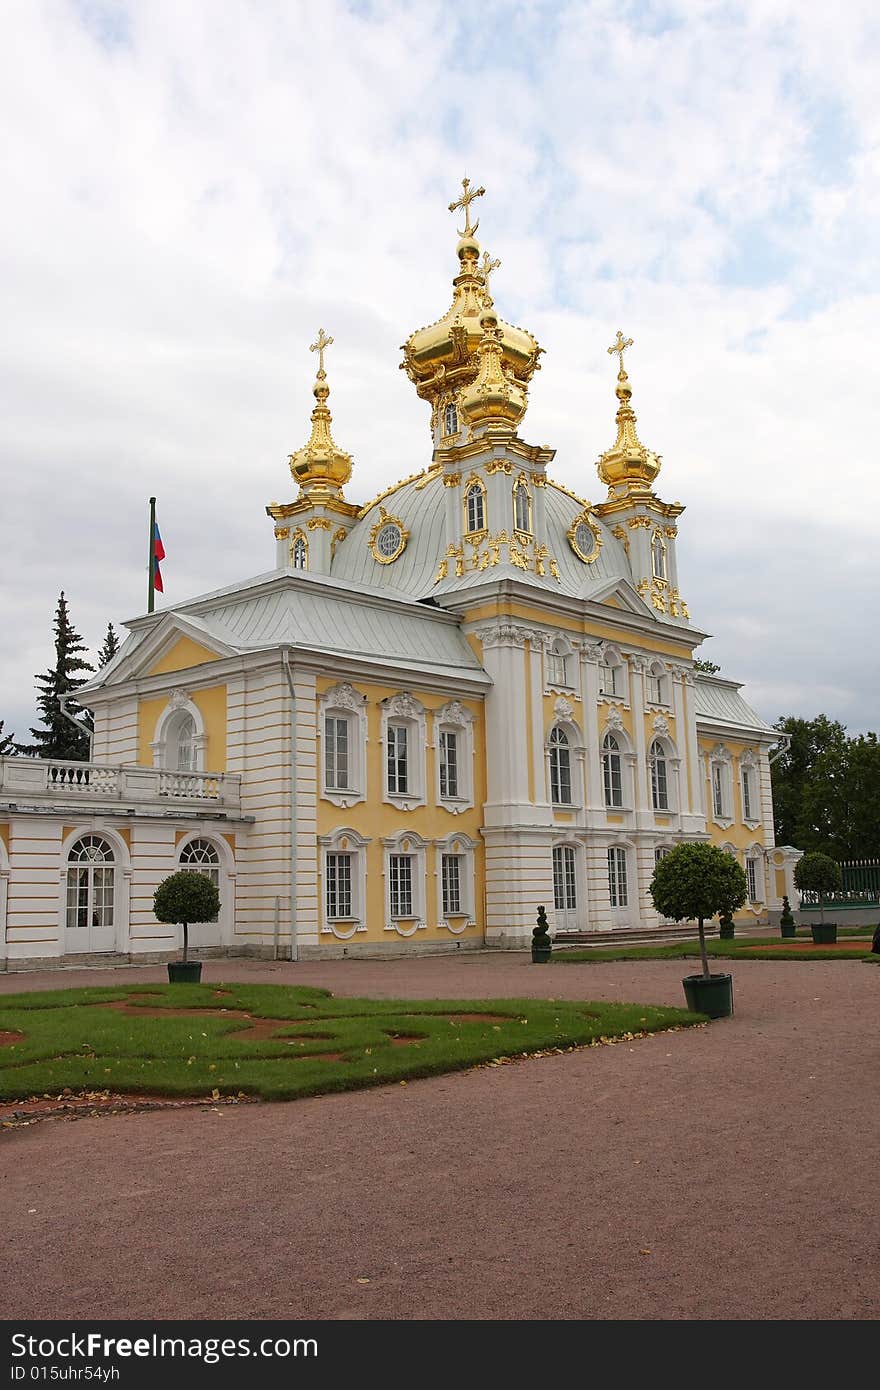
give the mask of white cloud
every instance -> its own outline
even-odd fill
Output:
[[[604,351],[619,326],[637,340],[629,364],[643,439],[665,456],[660,492],[689,504],[681,528],[682,585],[696,622],[718,633],[712,644],[766,715],[825,710],[859,727],[876,727],[877,661],[863,635],[878,588],[873,539],[880,398],[876,383],[878,157],[877,25],[872,4],[849,0],[845,18],[788,0],[757,0],[735,7],[684,0],[675,3],[447,6],[242,3],[111,6],[49,0],[7,12],[0,95],[7,131],[0,174],[11,212],[0,225],[0,260],[7,329],[1,349],[5,471],[2,515],[5,660],[0,678],[0,717],[20,732],[33,720],[32,674],[49,663],[48,633],[58,590],[67,589],[76,626],[97,646],[107,625],[143,608],[147,496],[158,495],[170,600],[270,568],[274,551],[264,503],[291,494],[285,456],[307,438],[314,364],[307,349],[320,324],[336,337],[329,364],[336,439],[356,456],[351,495],[364,498],[428,459],[426,412],[397,366],[403,337],[447,308],[457,223],[444,211],[464,172],[487,186],[479,235],[503,264],[494,284],[499,311],[534,330],[547,350],[523,434],[556,446],[559,479],[598,498],[594,459],[613,440],[613,367]]]

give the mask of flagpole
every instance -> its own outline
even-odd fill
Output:
[[[154,609],[155,577],[155,530],[156,508],[156,497],[150,497],[150,504],[149,560],[148,565],[149,578],[148,583],[148,613],[152,613]]]

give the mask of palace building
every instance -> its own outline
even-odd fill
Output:
[[[470,203],[484,192],[465,181],[463,195],[449,210],[463,212],[451,306],[435,323],[410,333],[402,366],[430,414],[432,449],[422,469],[363,505],[352,499],[353,458],[333,441],[325,354],[333,340],[319,333],[310,438],[290,458],[292,500],[271,504],[273,567],[253,579],[132,620],[122,649],[77,695],[95,718],[91,762],[73,764],[18,757],[0,759],[0,935],[9,968],[74,958],[161,959],[177,950],[178,936],[151,913],[155,886],[180,866],[211,875],[220,889],[220,919],[190,930],[196,948],[292,957],[526,945],[542,903],[556,933],[658,926],[648,891],[656,860],[681,840],[711,839],[746,867],[750,899],[739,920],[762,923],[793,890],[794,850],[774,846],[768,751],[777,735],[747,704],[735,682],[694,671],[694,653],[706,635],[692,625],[675,552],[682,506],[659,495],[660,457],[640,443],[624,355],[631,341],[617,334],[616,437],[596,463],[603,499],[593,504],[551,479],[554,449],[528,443],[520,434],[541,348],[531,333],[500,318],[489,289],[494,263],[476,241]]]

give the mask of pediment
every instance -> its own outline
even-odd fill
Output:
[[[656,615],[631,583],[624,578],[617,577],[609,581],[606,585],[591,592],[588,597],[590,601],[610,607],[642,617],[648,616],[654,619]]]
[[[145,639],[137,645],[128,657],[124,655],[108,674],[107,680],[99,683],[103,685],[121,684],[137,678],[185,671],[236,655],[236,649],[220,639],[201,620],[170,613],[165,615]]]

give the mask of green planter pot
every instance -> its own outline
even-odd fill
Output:
[[[178,961],[167,963],[169,983],[200,983],[202,965],[201,961]]]
[[[551,956],[551,947],[541,948],[537,948],[532,946],[532,963],[549,963]]]
[[[793,923],[792,925],[781,925],[781,935],[783,939],[794,939],[796,936],[796,927]]]
[[[731,940],[735,939],[735,928],[732,926],[728,927],[721,927],[719,930],[719,939],[724,940]]]
[[[815,944],[833,944],[837,942],[837,923],[823,923],[811,924],[812,939]]]
[[[700,974],[686,977],[682,980],[688,1009],[715,1018],[727,1017],[733,1015],[733,979],[731,974],[714,974],[707,978]]]

